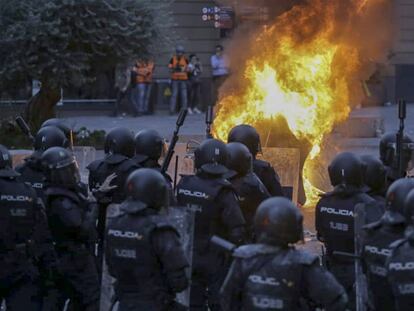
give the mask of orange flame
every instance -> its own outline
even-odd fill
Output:
[[[312,145],[312,149],[305,162],[303,170],[304,184],[307,200],[306,205],[311,206],[317,201],[320,191],[311,184],[312,164],[320,152],[322,142],[326,134],[330,133],[336,123],[346,120],[350,112],[351,92],[356,92],[352,88],[356,83],[361,61],[359,48],[343,38],[350,36],[353,16],[360,15],[370,3],[379,0],[314,0],[295,7],[277,18],[274,24],[264,30],[250,45],[257,47],[244,63],[244,73],[243,86],[221,97],[214,125],[214,131],[217,137],[224,140],[232,127],[242,123],[254,125],[264,120],[273,120],[281,116],[285,118],[291,132],[299,139],[305,139]],[[348,9],[347,23],[339,22],[338,17],[345,1],[352,7]]]

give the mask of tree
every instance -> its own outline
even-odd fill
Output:
[[[7,88],[25,81],[35,79],[41,81],[41,89],[27,104],[26,117],[35,130],[43,120],[54,115],[54,107],[60,99],[60,89],[70,85],[77,87],[90,82],[101,72],[113,68],[118,63],[139,57],[146,57],[170,43],[170,35],[173,22],[169,7],[171,0],[30,0],[0,0],[0,88]]]

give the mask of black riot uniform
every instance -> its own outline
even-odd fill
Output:
[[[297,207],[288,199],[279,197],[268,199],[261,203],[256,213],[254,224],[257,235],[257,244],[245,245],[235,250],[233,254],[234,260],[226,279],[221,290],[221,299],[223,311],[238,310],[242,311],[267,310],[308,310],[307,305],[323,307],[327,310],[346,310],[347,296],[343,288],[330,273],[320,266],[318,257],[304,251],[296,249],[292,244],[303,239],[302,215]]]
[[[360,157],[364,167],[364,173],[363,177],[364,179],[364,183],[368,188],[367,194],[379,202],[385,205],[385,196],[387,189],[387,173],[386,168],[382,162],[377,158],[373,156],[369,155],[364,155]]]
[[[159,160],[164,150],[165,146],[164,140],[157,131],[149,129],[146,129],[139,131],[135,137],[135,155],[132,160],[136,163],[137,166],[145,168],[152,168],[161,171],[161,165],[159,164]],[[172,184],[172,179],[167,173],[163,173],[164,176],[169,186],[169,191],[170,205],[175,205],[175,198],[173,189]]]
[[[387,172],[387,176],[388,186],[397,179],[406,176],[400,176],[398,166],[397,143],[397,133],[389,133],[384,135],[381,139],[379,148],[380,154],[380,158],[386,168]],[[405,172],[409,171],[412,167],[413,164],[414,148],[413,140],[409,136],[404,136],[403,141],[402,151],[403,155],[402,160],[402,170]]]
[[[260,143],[260,137],[255,128],[248,125],[243,124],[235,127],[231,130],[228,136],[228,143],[234,142],[238,142],[244,144],[250,151],[253,156],[253,171],[259,178],[266,187],[271,196],[283,196],[283,190],[281,185],[277,174],[273,167],[267,162],[262,160],[256,159],[257,153],[261,150]]]
[[[227,269],[225,255],[210,248],[209,241],[213,235],[221,236],[239,244],[243,238],[245,221],[234,191],[231,185],[223,176],[228,171],[225,166],[227,158],[226,151],[226,146],[223,142],[213,139],[207,139],[195,151],[195,166],[197,171],[195,176],[183,176],[177,187],[177,198],[179,206],[185,206],[195,212],[194,237],[194,247],[190,304],[192,310],[207,310],[207,303],[211,311],[220,310],[218,293]]]
[[[252,156],[248,148],[244,145],[240,143],[230,143],[226,145],[228,157],[227,162],[227,167],[231,171],[226,176],[236,191],[240,205],[242,211],[246,222],[247,236],[249,240],[253,241],[254,237],[253,226],[253,219],[257,208],[261,202],[270,197],[270,196],[266,188],[257,176],[253,173],[252,166]]]
[[[95,227],[97,208],[96,203],[90,202],[81,192],[77,191],[80,177],[77,165],[71,153],[66,149],[54,146],[43,153],[41,160],[44,166],[48,184],[45,192],[46,196],[46,207],[49,225],[55,245],[61,277],[57,282],[57,286],[61,291],[61,297],[57,307],[60,311],[68,297],[71,302],[71,310],[83,310],[88,311],[99,310],[99,295],[100,291],[98,274],[92,251],[93,242],[96,238]]]
[[[159,311],[180,310],[178,304],[175,300],[175,294],[187,288],[189,283],[185,271],[188,266],[176,229],[168,223],[167,219],[159,213],[161,208],[168,206],[168,186],[162,175],[155,170],[143,168],[134,172],[128,177],[126,185],[127,199],[120,205],[120,214],[110,219],[106,233],[106,249],[105,254],[108,265],[109,273],[116,279],[115,288],[120,304],[119,311]]]
[[[39,268],[46,274],[54,270],[55,258],[42,203],[38,199],[34,190],[26,184],[17,180],[18,173],[13,170],[11,157],[8,151],[4,146],[0,145],[0,268],[0,301],[5,299],[7,310],[41,310],[41,302],[38,284]]]
[[[105,154],[104,158],[93,162],[87,166],[89,173],[89,188],[94,193],[99,205],[99,210],[97,230],[98,234],[98,267],[101,272],[101,264],[103,256],[103,241],[106,223],[107,211],[108,205],[112,203],[119,204],[125,199],[124,186],[127,178],[131,172],[139,168],[131,159],[134,154],[134,138],[132,133],[129,129],[119,127],[113,129],[106,135],[104,148]],[[116,186],[111,190],[104,193],[94,191],[104,184],[105,180],[112,174],[116,174],[116,178],[111,182],[111,186]]]
[[[316,216],[315,220],[318,239],[324,243],[327,251],[326,256],[326,261],[329,269],[345,288],[350,299],[350,304],[349,308],[355,308],[353,288],[355,280],[354,266],[354,262],[352,258],[335,255],[334,252],[339,251],[354,254],[354,236],[355,232],[354,225],[354,217],[356,213],[357,204],[364,211],[363,220],[361,223],[366,224],[379,220],[383,214],[384,210],[383,206],[379,204],[372,198],[362,191],[363,181],[363,167],[360,159],[351,153],[345,152],[336,156],[328,168],[331,183],[334,188],[332,192],[326,194],[321,198],[316,207]]]
[[[404,235],[405,237],[391,244],[392,252],[386,263],[389,286],[391,286],[395,303],[395,310],[399,311],[414,310],[414,215],[414,190],[411,190],[405,201],[404,208],[404,212],[405,218],[408,224]]]
[[[368,286],[371,293],[373,305],[375,310],[382,311],[394,310],[394,303],[391,289],[388,284],[387,280],[385,263],[391,252],[390,244],[404,237],[404,233],[406,222],[404,215],[404,203],[408,194],[414,187],[414,179],[399,179],[392,184],[387,193],[387,199],[386,212],[379,221],[364,226],[365,232],[362,244],[362,257],[366,266],[368,281]]]
[[[42,166],[40,162],[40,158],[43,152],[49,148],[54,147],[68,147],[68,141],[62,131],[58,128],[54,126],[43,126],[38,132],[35,137],[34,146],[34,152],[30,157],[26,158],[24,163],[16,168],[16,170],[20,175],[18,179],[32,186],[35,190],[39,198],[44,199],[44,192],[43,190],[45,182],[45,177]]]

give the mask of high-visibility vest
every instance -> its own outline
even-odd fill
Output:
[[[187,58],[183,56],[179,58],[177,56],[173,56],[168,67],[170,68],[172,72],[171,75],[171,79],[174,80],[188,80],[188,74],[187,70],[188,62]],[[180,70],[182,71],[175,70],[178,68],[182,69]]]
[[[150,61],[146,61],[148,62],[137,62],[134,68],[134,70],[136,73],[136,83],[151,83],[154,69],[154,62]]]

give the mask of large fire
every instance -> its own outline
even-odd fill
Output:
[[[332,131],[334,125],[346,119],[350,113],[351,92],[361,92],[361,88],[355,89],[359,82],[357,74],[360,69],[362,59],[358,47],[353,45],[344,37],[349,37],[354,16],[348,16],[346,23],[338,21],[344,2],[353,7],[346,9],[356,16],[362,16],[370,5],[381,0],[309,0],[304,4],[295,6],[290,10],[277,18],[274,24],[263,29],[260,34],[250,44],[256,47],[246,60],[243,68],[244,72],[243,85],[235,90],[225,92],[220,100],[214,126],[214,132],[218,138],[225,140],[230,129],[237,124],[249,124],[254,126],[264,120],[272,121],[281,116],[285,119],[291,132],[299,139],[307,141],[312,146],[303,169],[304,186],[307,200],[305,205],[312,206],[318,198],[320,191],[312,185],[312,162],[317,160],[325,136]]]

